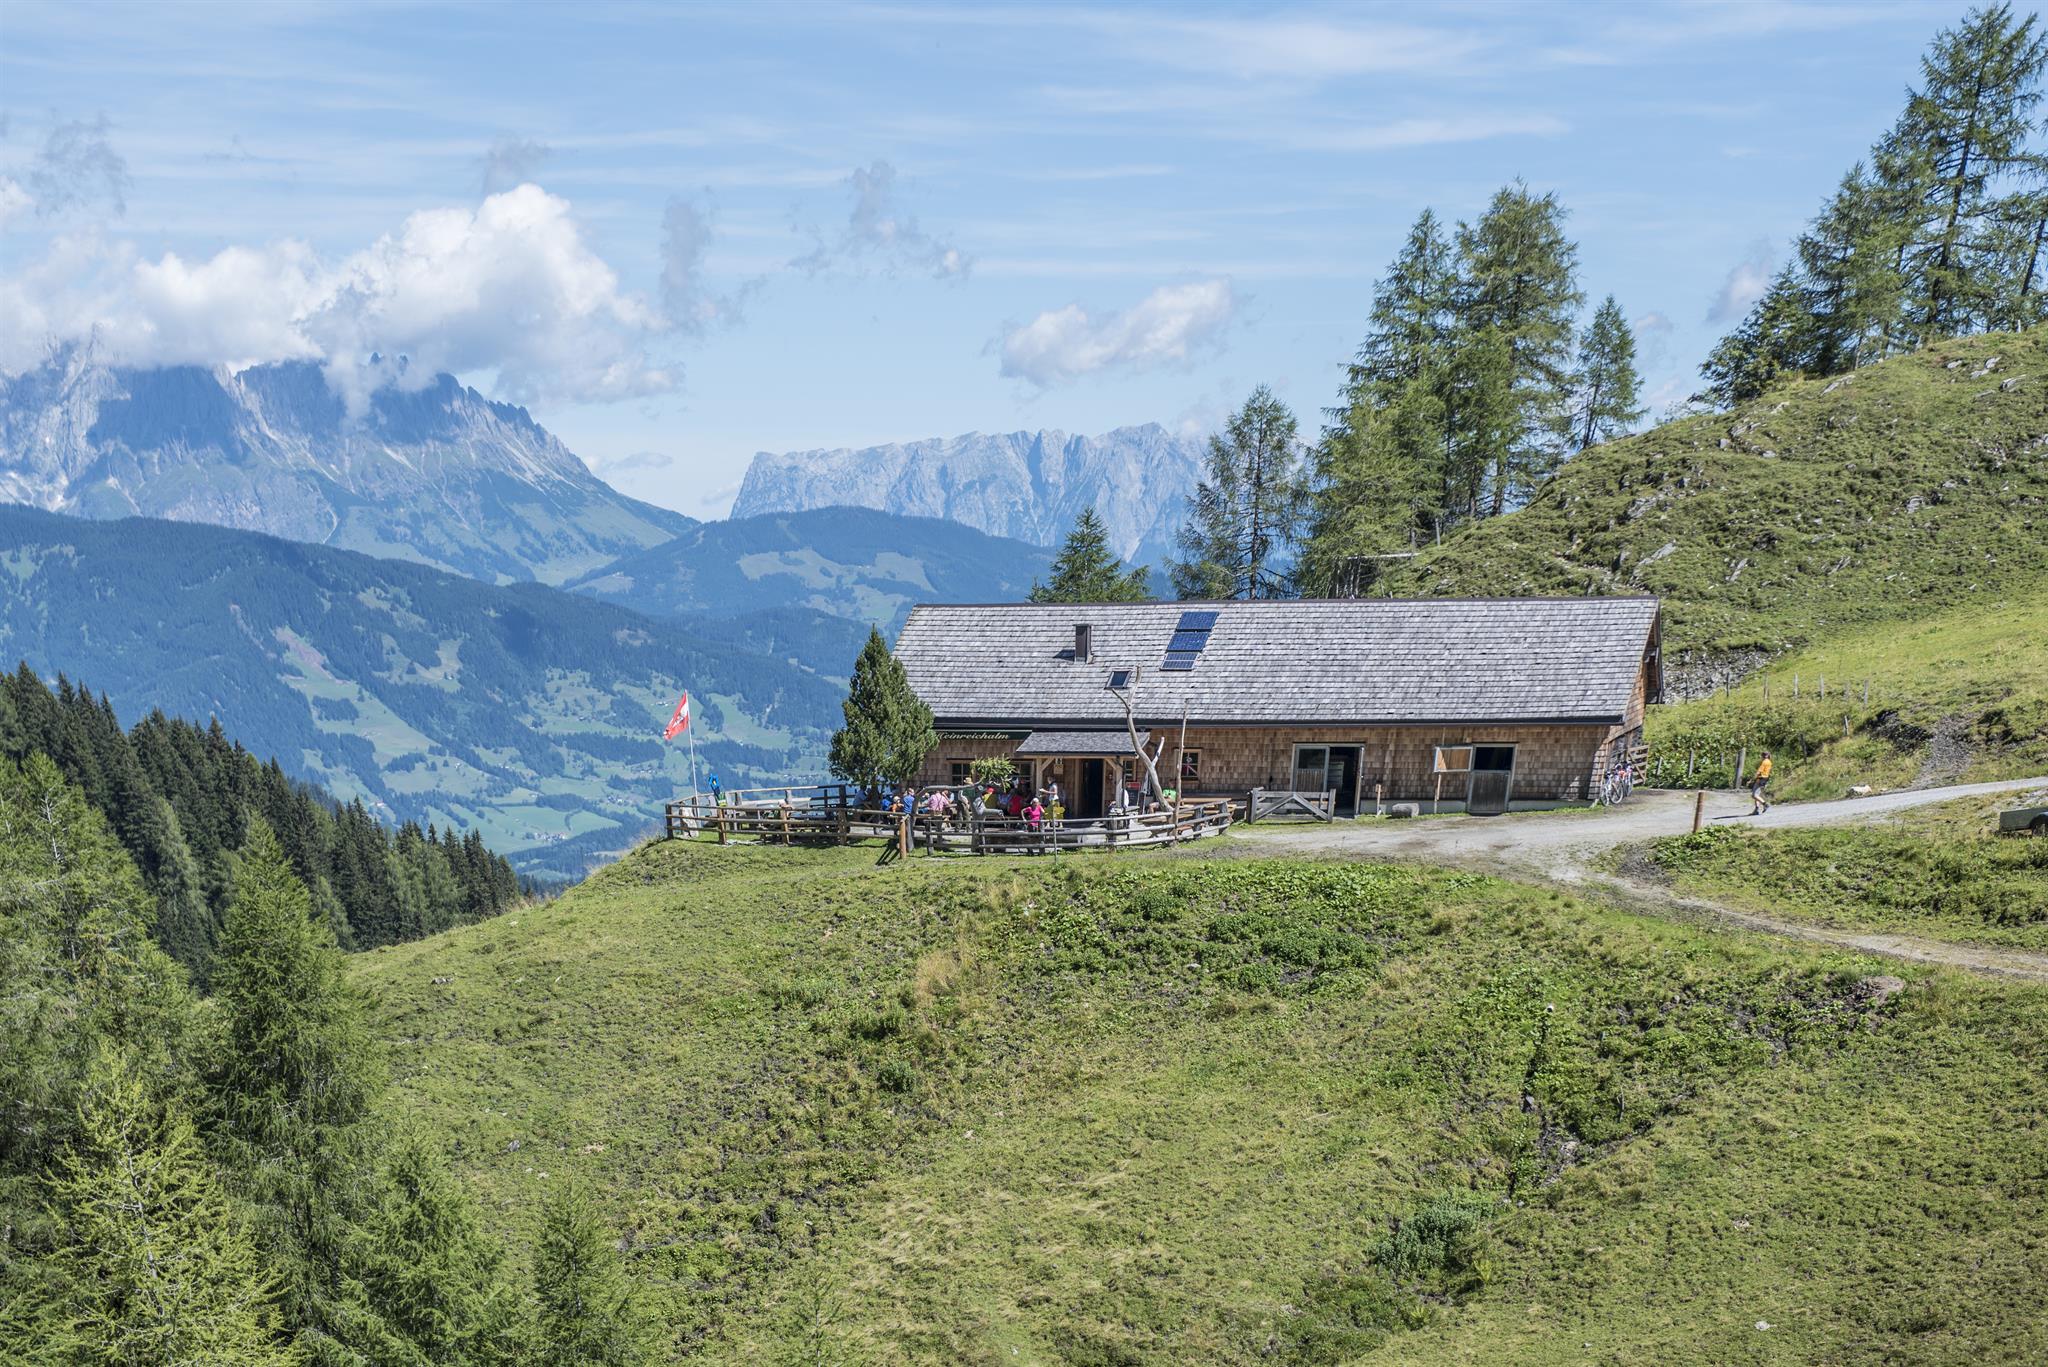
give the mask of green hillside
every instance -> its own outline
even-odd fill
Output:
[[[1385,577],[1380,590],[1395,594],[1655,593],[1667,600],[1667,665],[1681,684],[1741,669],[1850,627],[2048,593],[2048,332],[1961,338],[1830,380],[1788,383],[1725,413],[1690,417],[1586,451],[1566,464],[1524,509],[1451,536]]]
[[[2048,1355],[2037,1290],[2048,1277],[2048,1198],[2034,1118],[2048,1108],[2043,992],[1645,920],[1476,876],[1352,864],[1144,859],[873,863],[872,851],[795,852],[664,843],[643,849],[551,904],[352,960],[353,979],[374,996],[398,1094],[437,1139],[509,1248],[526,1248],[543,1196],[567,1180],[595,1183],[639,1284],[662,1310],[671,1356],[705,1361],[1179,1363],[1802,1361],[2018,1362]]]
[[[793,608],[740,621],[672,623],[539,585],[495,587],[426,567],[224,529],[141,519],[95,522],[0,506],[0,659],[92,680],[124,715],[220,716],[242,743],[345,800],[360,798],[377,817],[474,831],[527,872],[575,876],[596,857],[632,844],[687,779],[687,748],[660,743],[660,730],[683,687],[694,693],[698,759],[735,787],[820,771],[828,728],[838,723],[842,683],[817,671],[850,664],[862,634],[858,625]]]

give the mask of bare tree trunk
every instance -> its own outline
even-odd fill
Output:
[[[1138,759],[1144,764],[1151,792],[1163,806],[1165,799],[1157,767],[1158,754],[1148,755],[1139,743],[1135,721],[1135,710],[1133,697],[1139,681],[1140,671],[1134,667],[1130,672],[1129,685],[1125,690],[1111,690],[1118,698],[1124,709],[1130,748]],[[1160,736],[1156,750],[1163,753],[1165,737]]]

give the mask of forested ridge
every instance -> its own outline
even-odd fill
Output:
[[[274,758],[265,763],[228,737],[217,717],[205,727],[155,711],[124,732],[108,699],[60,676],[53,691],[25,664],[0,679],[0,756],[21,764],[36,754],[47,756],[106,822],[154,902],[153,937],[203,987],[214,972],[230,890],[232,857],[258,821],[273,831],[292,873],[308,889],[309,905],[343,948],[366,948],[403,941],[498,914],[522,897],[521,882],[506,860],[487,849],[476,831],[463,836],[408,821],[392,832],[373,818],[359,800],[343,803],[285,774]]]
[[[321,1367],[422,1367],[426,1364],[635,1363],[646,1337],[611,1239],[576,1186],[557,1182],[543,1199],[529,1294],[508,1277],[503,1239],[488,1235],[432,1140],[398,1122],[386,1101],[387,1070],[363,995],[347,983],[331,913],[323,916],[282,837],[261,814],[226,800],[209,804],[214,815],[242,827],[216,864],[220,917],[207,1000],[152,936],[160,905],[104,814],[40,750],[22,762],[0,757],[0,1361],[36,1367],[78,1364],[317,1364]],[[136,796],[150,744],[105,752],[101,778]],[[263,770],[226,746],[225,776],[264,791]],[[55,708],[59,728],[85,734],[91,701]],[[351,855],[342,854],[326,881],[345,885]],[[281,803],[288,825],[317,807]]]

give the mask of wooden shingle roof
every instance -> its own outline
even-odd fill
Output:
[[[1395,724],[1425,722],[1614,722],[1623,718],[1656,627],[1660,604],[1653,598],[1309,600],[1104,604],[919,605],[913,609],[895,645],[912,687],[944,727],[1074,729],[1123,724],[1123,707],[1105,686],[1113,669],[1136,669],[1135,706],[1141,720],[1160,725],[1186,716],[1202,724]],[[1184,613],[1218,614],[1190,669],[1161,668]],[[1077,623],[1090,626],[1090,659],[1072,660]]]

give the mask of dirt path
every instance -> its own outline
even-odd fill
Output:
[[[1683,895],[1649,878],[1597,869],[1598,858],[1614,848],[1690,831],[1694,801],[1692,793],[1645,792],[1620,809],[1572,810],[1482,819],[1461,817],[1317,826],[1257,826],[1240,828],[1225,845],[1234,852],[1262,856],[1294,853],[1457,866],[1580,889],[1598,889],[1636,910],[1757,930],[1915,962],[1935,963],[2048,983],[2048,953],[1962,945],[1905,936],[1863,933],[1782,920]],[[1902,791],[1868,798],[1778,806],[1761,817],[1751,817],[1747,795],[1711,791],[1706,798],[1705,822],[1750,825],[1771,829],[1848,823],[1955,798],[2048,788],[2048,777]]]

